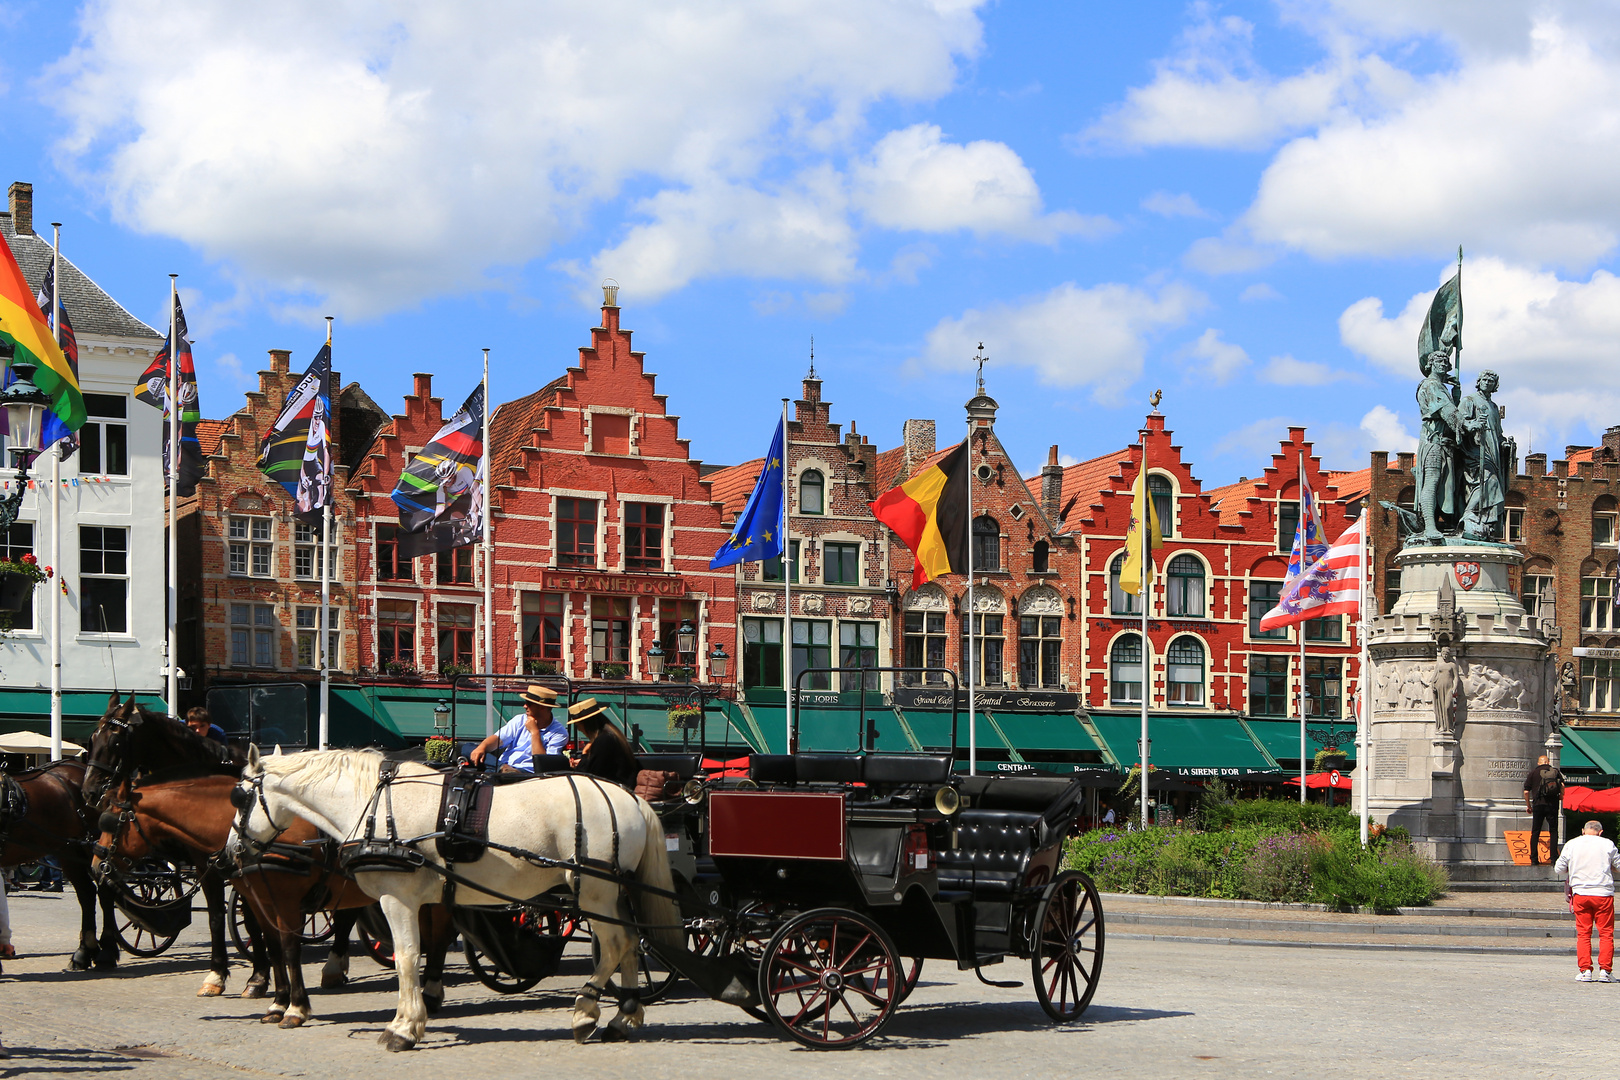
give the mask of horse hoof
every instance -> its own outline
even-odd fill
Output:
[[[602,1032],[602,1042],[611,1043],[625,1041],[631,1041],[632,1035],[627,1031],[610,1023]]]
[[[116,958],[110,959],[105,959],[98,955],[94,963],[95,969],[99,971],[116,971],[119,965]]]
[[[249,982],[239,996],[244,999],[256,999],[265,996],[267,989],[265,983],[255,983]]]
[[[425,1009],[429,1016],[434,1016],[438,1015],[443,1006],[443,997],[424,994],[423,998]]]
[[[576,1043],[583,1044],[587,1042],[596,1029],[597,1024],[593,1021],[574,1026],[573,1033]]]
[[[336,989],[341,988],[347,984],[349,980],[347,975],[343,973],[322,973],[320,985],[322,989]]]
[[[284,1014],[280,1012],[276,1012],[272,1011],[265,1014],[260,1020],[261,1024],[278,1024],[283,1020]]]
[[[307,1017],[294,1014],[288,1014],[280,1021],[279,1026],[284,1029],[292,1029],[300,1027],[305,1023]]]
[[[399,1052],[411,1050],[415,1046],[415,1041],[390,1031],[384,1031],[379,1037],[378,1043],[390,1052]]]
[[[223,995],[224,989],[223,985],[205,984],[197,991],[196,996],[201,997],[211,997]]]

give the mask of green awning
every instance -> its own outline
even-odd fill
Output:
[[[1565,771],[1600,773],[1604,771],[1571,737],[1570,729],[1566,726],[1560,730],[1563,738],[1563,745],[1560,755],[1560,768]]]
[[[1099,753],[1100,748],[1073,713],[1036,713],[997,711],[992,714],[996,725],[1011,745],[1020,751],[1073,751]]]
[[[329,725],[329,743],[336,747],[356,747],[378,745],[393,749],[405,746],[405,740],[386,707],[378,704],[374,695],[368,695],[365,688],[353,685],[334,684],[331,689]]]
[[[1186,716],[1155,714],[1150,716],[1151,762],[1155,768],[1186,776],[1242,775],[1276,771],[1263,752],[1235,718],[1216,716]],[[1137,746],[1141,723],[1139,713],[1099,713],[1090,717],[1122,768],[1127,769],[1141,762]]]
[[[1297,720],[1263,720],[1249,719],[1245,722],[1268,752],[1276,759],[1299,760],[1299,725]],[[1353,721],[1342,721],[1334,725],[1335,730],[1341,732],[1345,741],[1339,747],[1351,761],[1355,761],[1356,751],[1354,743],[1355,726]],[[1313,759],[1318,751],[1322,749],[1322,743],[1310,733],[1327,728],[1326,722],[1307,720],[1307,753]]]
[[[0,722],[6,725],[2,730],[27,730],[49,735],[51,704],[50,690],[45,689],[12,689],[0,691]],[[63,735],[78,742],[85,742],[107,710],[110,690],[63,690]],[[154,711],[168,713],[168,707],[159,694],[135,692],[137,703]],[[126,701],[128,696],[127,691],[119,695]]]
[[[1566,744],[1560,761],[1566,760],[1571,747],[1578,749],[1603,773],[1611,775],[1620,774],[1620,730],[1608,730],[1588,728],[1575,728],[1566,726],[1561,729]]]

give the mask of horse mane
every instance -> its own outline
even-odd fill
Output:
[[[136,786],[147,787],[158,784],[195,780],[203,778],[220,777],[240,779],[240,770],[232,766],[204,763],[186,763],[172,767],[143,773]]]
[[[379,780],[383,757],[381,753],[369,750],[326,750],[322,751],[306,751],[289,755],[261,756],[258,762],[265,773],[306,785],[313,785],[328,781],[350,780],[359,794],[366,795],[375,790]]]
[[[148,709],[137,703],[136,708],[144,726],[149,723],[155,725],[153,730],[172,743],[171,749],[185,755],[188,760],[200,763],[219,764],[222,751],[239,766],[245,763],[245,757],[235,748],[194,732],[182,720],[170,714]],[[169,768],[167,764],[160,768]]]

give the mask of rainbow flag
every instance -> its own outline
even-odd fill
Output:
[[[0,339],[14,348],[13,364],[23,362],[36,364],[33,381],[51,400],[50,410],[68,431],[78,431],[87,416],[76,373],[54,339],[52,332],[8,244],[0,242]]]

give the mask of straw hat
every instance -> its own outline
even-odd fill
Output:
[[[605,715],[607,711],[605,706],[600,705],[594,697],[584,699],[568,707],[569,716],[566,723],[570,726],[583,721],[596,718]]]
[[[521,696],[523,701],[544,707],[551,707],[555,705],[559,695],[556,690],[537,684],[530,684]]]

